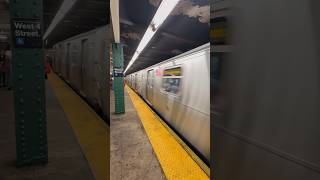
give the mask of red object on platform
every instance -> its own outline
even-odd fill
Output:
[[[45,74],[49,74],[51,71],[51,67],[49,63],[45,63]]]

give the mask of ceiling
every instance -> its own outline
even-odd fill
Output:
[[[111,3],[107,0],[78,0],[74,6],[61,22],[57,26],[48,37],[48,42],[47,47],[50,47],[56,43],[60,41],[81,33],[85,32],[110,23],[110,9],[109,4]],[[46,30],[60,7],[63,1],[64,0],[43,0],[44,14],[44,29]]]
[[[57,26],[48,37],[48,44],[45,46],[50,47],[60,41],[73,36],[93,29],[104,25],[109,24],[110,20],[109,0],[78,0],[74,6],[61,22]],[[8,42],[10,42],[10,38],[9,7],[8,0],[0,0],[0,48],[7,45]],[[43,0],[43,11],[44,32],[46,31],[57,12],[62,4],[63,0]],[[8,37],[7,41],[1,40],[4,35]]]
[[[192,49],[209,42],[209,33],[210,9],[209,0],[180,0],[176,7],[157,32],[148,45],[128,71],[127,71],[126,75],[165,60]],[[135,51],[158,7],[161,1],[162,0],[141,0],[137,1],[127,0],[120,0],[120,23],[121,41],[124,46],[124,53],[125,67],[126,67]]]

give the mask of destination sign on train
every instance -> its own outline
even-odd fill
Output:
[[[181,76],[181,68],[179,67],[175,67],[177,68],[167,69],[163,71],[163,76]]]

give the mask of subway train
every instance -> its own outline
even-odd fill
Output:
[[[109,36],[110,26],[104,26],[67,39],[54,45],[53,49],[55,53],[52,64],[54,71],[63,79],[97,111],[107,120],[109,116],[108,111],[109,113],[109,89],[107,84],[109,75],[109,57],[108,53],[111,40]]]
[[[225,180],[319,180],[320,176],[320,110],[320,67],[319,63],[320,53],[320,1],[282,0],[244,0],[240,1],[228,0],[212,0],[211,19],[212,64],[213,68],[212,85],[213,95],[211,109],[211,156],[213,164],[212,172],[214,179]]]
[[[209,43],[167,60],[131,74],[126,75],[125,79],[128,85],[140,95],[165,121],[187,141],[190,146],[194,148],[197,153],[207,162],[209,162],[210,156],[210,45]]]

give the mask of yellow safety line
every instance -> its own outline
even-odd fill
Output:
[[[97,114],[91,109],[89,105],[85,102],[66,84],[55,74],[51,73],[48,78],[53,89],[70,123],[80,145],[85,156],[94,175],[97,180],[105,180],[109,179],[110,170],[109,169],[109,161],[110,157],[109,148],[109,128]]]
[[[199,166],[207,175],[208,176],[210,177],[210,168],[203,162],[201,158],[197,156],[195,152],[177,135],[160,117],[158,117],[158,119],[162,124],[176,140],[190,156]],[[157,116],[156,113],[155,115]]]
[[[159,120],[159,118],[148,106],[133,90],[126,86],[126,89],[138,113],[140,119],[143,125],[151,144],[158,159],[160,163],[166,177],[170,180],[174,179],[175,180],[193,180],[210,179],[206,174],[179,143],[170,133],[163,125]]]

